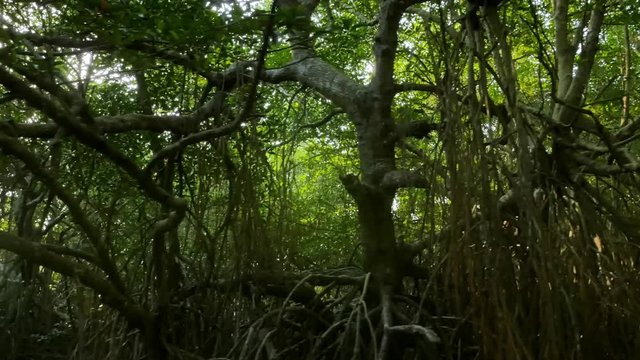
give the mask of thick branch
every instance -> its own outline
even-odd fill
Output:
[[[105,279],[86,265],[72,261],[60,256],[49,250],[42,244],[23,239],[6,232],[0,232],[0,249],[8,250],[35,263],[43,266],[64,275],[77,279],[83,284],[93,290],[101,296],[103,302],[116,310],[125,317],[131,326],[143,330],[149,322],[151,318],[149,314],[126,297],[111,283]]]
[[[354,199],[357,203],[362,201],[366,197],[369,190],[366,185],[362,184],[356,175],[352,174],[349,174],[340,176],[340,180],[347,191]]]
[[[95,124],[99,132],[103,134],[116,133],[123,133],[131,131],[142,131],[161,132],[168,131],[177,134],[187,134],[196,131],[196,124],[191,116],[156,116],[136,114],[125,114],[114,116],[104,116],[95,118]],[[16,137],[49,139],[47,138],[53,138],[61,127],[55,123],[18,123],[11,121],[0,121],[0,129]],[[65,136],[71,135],[65,132]]]
[[[137,51],[144,54],[168,61],[176,65],[182,66],[198,74],[206,79],[220,89],[228,89],[235,81],[228,81],[233,77],[244,77],[247,81],[251,75],[238,69],[246,69],[252,62],[238,62],[228,69],[221,71],[215,71],[201,67],[201,64],[191,57],[172,50],[159,48],[150,41],[140,40],[133,41],[122,45],[115,45],[100,39],[93,40],[83,39],[76,39],[64,36],[44,36],[33,33],[20,33],[10,28],[8,29],[0,29],[0,32],[4,32],[10,38],[14,40],[24,39],[28,40],[31,44],[39,46],[44,45],[51,45],[64,48],[74,48],[79,49],[113,51],[120,47],[130,50]]]
[[[316,91],[347,112],[352,112],[356,109],[354,100],[355,96],[363,91],[364,87],[353,80],[341,71],[320,58],[312,57],[307,58],[293,62],[280,69],[272,69],[265,71],[263,78],[264,82],[277,83],[285,81],[297,81]]]
[[[263,72],[262,80],[269,83],[279,83],[285,81],[296,81],[316,91],[346,112],[352,113],[356,110],[355,101],[356,96],[364,91],[364,87],[350,78],[343,72],[327,62],[315,56],[309,30],[293,27],[288,31],[289,39],[292,49],[292,62],[280,68],[267,70]],[[281,9],[290,9],[303,10],[298,15],[311,22],[311,16],[320,1],[316,0],[280,0]]]
[[[394,88],[393,78],[394,72],[394,66],[398,42],[398,34],[400,19],[409,6],[419,3],[424,2],[419,0],[414,1],[406,0],[389,0],[380,3],[379,29],[374,39],[373,50],[376,62],[374,72],[374,77],[371,83],[372,88],[379,94],[386,96],[392,96]]]
[[[431,132],[441,130],[442,125],[437,123],[433,123],[425,121],[415,121],[407,123],[399,124],[395,128],[399,138],[410,137],[419,138],[423,138],[428,137]]]
[[[408,333],[410,334],[423,336],[426,340],[432,343],[439,343],[440,339],[438,335],[430,328],[421,326],[416,324],[410,324],[406,325],[398,325],[389,327],[387,331],[394,332]]]
[[[101,267],[120,289],[124,289],[122,281],[115,265],[110,258],[108,251],[102,240],[100,231],[86,215],[79,202],[75,199],[71,193],[58,182],[55,177],[40,165],[40,161],[23,145],[19,143],[16,139],[6,136],[0,132],[0,147],[5,153],[10,154],[21,160],[32,173],[55,195],[67,206],[72,217],[75,223],[79,225],[86,235],[88,240],[94,247],[99,260],[97,264]]]
[[[370,86],[379,94],[386,96],[392,96],[394,88],[393,76],[394,72],[394,65],[398,42],[398,35],[399,23],[404,10],[401,5],[400,1],[389,0],[385,1],[380,4],[380,19],[378,31],[374,39],[374,43],[373,50],[375,58],[375,63],[374,76]]]
[[[380,184],[382,188],[389,189],[393,189],[410,187],[419,188],[426,188],[428,184],[427,180],[424,175],[422,175],[416,172],[404,170],[393,170],[386,173],[383,178]]]
[[[563,96],[570,87],[572,78],[572,71],[575,49],[572,47],[568,37],[568,0],[555,0],[554,5],[555,39],[558,80],[558,97]]]
[[[80,122],[76,117],[59,104],[42,93],[34,89],[0,66],[0,82],[8,89],[24,100],[31,106],[41,111],[61,126],[70,130],[83,144],[100,152],[136,180],[144,192],[153,199],[177,209],[184,209],[186,204],[183,200],[172,196],[159,186],[130,159],[117,149],[109,145],[104,137],[96,131],[93,121]]]
[[[63,246],[59,245],[43,243],[42,246],[47,250],[59,255],[65,255],[72,256],[76,258],[85,260],[90,263],[95,264],[97,263],[96,257],[91,254],[84,251]]]
[[[567,104],[575,106],[581,106],[585,90],[589,80],[597,51],[598,47],[598,40],[603,22],[605,9],[602,1],[598,1],[592,11],[587,35],[581,51],[579,64],[575,75],[570,85],[565,93],[559,91],[558,98]],[[576,115],[575,111],[569,107],[560,105],[554,112],[554,120],[566,124],[571,123]]]

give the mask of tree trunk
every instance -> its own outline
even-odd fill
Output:
[[[353,175],[342,177],[343,183],[356,202],[358,210],[359,232],[359,239],[364,249],[364,268],[366,272],[371,272],[376,283],[380,285],[389,285],[396,289],[401,287],[401,275],[396,266],[396,252],[395,233],[392,209],[392,205],[395,194],[395,188],[385,188],[382,181],[385,174],[395,169],[394,139],[392,129],[393,125],[390,116],[385,116],[388,111],[380,111],[378,104],[371,106],[371,95],[361,101],[360,112],[354,116],[357,133],[361,175],[360,180]]]

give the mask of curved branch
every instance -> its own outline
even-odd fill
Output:
[[[207,130],[184,137],[177,141],[168,145],[156,153],[150,162],[145,167],[145,172],[149,173],[150,169],[154,169],[157,164],[164,159],[167,158],[190,145],[198,143],[198,142],[207,141],[223,136],[231,134],[237,130],[244,120],[239,118],[227,124],[217,128]]]
[[[408,137],[421,138],[429,137],[429,134],[434,131],[438,131],[443,128],[442,124],[438,123],[434,123],[425,121],[415,121],[411,122],[396,125],[396,132],[400,138]]]
[[[148,196],[161,203],[166,204],[176,209],[183,209],[187,206],[184,200],[172,196],[159,186],[130,159],[117,149],[107,143],[106,139],[96,131],[93,119],[82,122],[66,109],[43,93],[35,89],[5,69],[0,66],[0,82],[8,89],[24,100],[31,106],[41,111],[61,126],[70,130],[81,143],[100,152],[134,179]]]
[[[97,259],[93,255],[84,251],[63,246],[59,245],[52,244],[42,243],[42,246],[47,250],[60,255],[65,255],[72,256],[79,259],[82,259],[92,264],[97,264]]]
[[[319,58],[315,57],[307,57],[302,59],[294,61],[282,68],[265,70],[262,80],[269,83],[279,83],[285,81],[297,81],[316,91],[347,112],[354,112],[356,104],[353,100],[356,95],[365,90],[364,86],[356,82],[334,66]]]
[[[55,195],[67,206],[72,217],[75,223],[79,225],[86,235],[89,241],[94,247],[99,260],[98,264],[108,275],[120,290],[124,291],[124,286],[116,267],[110,257],[107,249],[101,238],[100,231],[86,215],[85,211],[81,207],[79,201],[73,197],[70,192],[59,183],[53,175],[41,166],[39,160],[23,145],[15,139],[5,135],[0,132],[0,148],[5,152],[14,156],[23,162],[30,171]]]
[[[0,232],[0,248],[14,253],[35,263],[67,276],[78,279],[81,283],[93,290],[101,296],[103,302],[119,312],[123,316],[127,319],[128,323],[133,327],[144,330],[146,326],[151,320],[151,316],[143,309],[134,303],[128,298],[113,284],[92,270],[89,266],[66,259],[49,250],[42,244],[24,239],[6,232]]]
[[[137,40],[120,45],[116,45],[102,39],[76,39],[62,35],[54,36],[45,36],[33,33],[21,33],[11,28],[13,25],[3,22],[9,28],[5,29],[0,29],[0,33],[4,33],[9,38],[15,41],[23,39],[36,46],[49,45],[64,48],[84,49],[87,51],[94,51],[98,50],[109,51],[113,51],[122,48],[165,60],[173,64],[181,66],[194,72],[206,79],[212,84],[220,89],[227,89],[238,81],[242,83],[241,79],[248,80],[251,76],[237,69],[249,67],[252,62],[238,62],[226,70],[218,71],[203,68],[200,63],[190,56],[168,49],[159,48],[150,40]],[[236,78],[235,81],[231,78]]]
[[[592,68],[594,63],[594,59],[598,49],[598,41],[604,19],[605,9],[603,1],[597,1],[592,11],[587,35],[581,51],[579,64],[575,73],[569,85],[559,81],[559,88],[557,98],[563,101],[567,104],[581,107],[586,87],[590,78]],[[570,107],[564,105],[558,104],[554,112],[554,120],[563,124],[572,123],[577,113]],[[573,75],[573,59],[569,70],[569,75]],[[559,67],[559,76],[568,76],[565,74],[561,73]],[[562,92],[563,87],[566,87],[566,92]],[[559,56],[558,61],[560,65],[561,58]]]
[[[404,170],[393,170],[386,173],[383,178],[380,184],[382,188],[389,189],[394,189],[410,187],[419,188],[426,188],[428,185],[427,179],[422,175],[416,172]]]

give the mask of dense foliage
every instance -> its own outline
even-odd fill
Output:
[[[335,359],[628,359],[640,357],[640,227],[640,149],[639,84],[640,12],[632,0],[504,0],[427,2],[423,0],[276,0],[272,1],[0,0],[0,350],[9,359]]]

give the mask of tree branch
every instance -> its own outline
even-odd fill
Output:
[[[426,188],[428,185],[427,179],[422,175],[416,172],[405,170],[393,170],[386,173],[383,178],[381,182],[381,187],[387,189],[393,189],[410,187],[419,188]]]
[[[313,57],[306,58],[294,61],[282,68],[268,70],[264,72],[263,80],[270,83],[277,83],[285,81],[296,81],[316,91],[347,112],[353,112],[355,109],[354,96],[364,91],[364,86],[359,84],[329,63],[319,58]]]
[[[399,84],[394,84],[394,93],[397,93],[411,91],[419,91],[432,93],[440,95],[441,91],[437,86],[429,84],[409,83],[403,83]]]
[[[160,203],[166,204],[176,209],[183,209],[187,206],[184,200],[172,196],[159,186],[130,159],[117,149],[108,144],[105,138],[96,130],[94,120],[81,122],[70,112],[38,90],[34,89],[4,68],[0,67],[0,83],[25,101],[31,106],[41,111],[59,125],[70,130],[81,143],[100,152],[132,177],[140,186],[143,191],[153,199]]]
[[[425,121],[412,121],[414,122],[404,123],[396,125],[396,131],[399,138],[411,137],[418,138],[423,138],[428,137],[431,132],[440,130],[442,128],[442,124],[437,123],[433,123]]]
[[[577,70],[569,86],[565,83],[559,82],[558,98],[567,104],[575,106],[581,106],[587,84],[590,78],[591,72],[598,46],[598,40],[603,22],[604,18],[605,8],[602,1],[598,0],[593,8],[590,19],[588,33],[583,45]],[[577,114],[574,110],[567,106],[560,105],[555,108],[553,116],[554,120],[563,124],[571,124]],[[559,89],[566,86],[566,93]],[[572,67],[569,71],[569,76],[574,72]],[[561,74],[559,69],[559,76],[567,76],[567,74]],[[572,60],[571,65],[573,68],[573,62]],[[560,65],[560,56],[558,60]]]
[[[572,78],[572,72],[575,50],[570,44],[568,36],[568,0],[555,0],[554,5],[555,39],[556,55],[558,78],[558,97],[563,96],[570,87]]]
[[[72,217],[75,223],[79,225],[86,235],[89,242],[93,245],[99,260],[97,264],[101,269],[103,269],[121,291],[124,291],[124,286],[116,267],[111,258],[105,245],[102,240],[100,231],[87,216],[85,212],[80,205],[79,201],[72,196],[70,192],[59,183],[54,176],[41,166],[39,161],[25,146],[21,144],[15,139],[5,135],[0,132],[0,148],[4,152],[12,155],[21,160],[32,173],[55,195],[67,206]]]
[[[144,330],[146,325],[150,322],[151,318],[149,314],[143,309],[134,303],[115,287],[112,283],[105,279],[86,265],[69,260],[62,257],[47,249],[45,245],[17,237],[7,232],[0,232],[0,249],[8,250],[35,263],[67,276],[77,279],[83,284],[93,290],[101,296],[103,302],[119,312],[123,316],[127,319],[128,323],[133,327]]]

